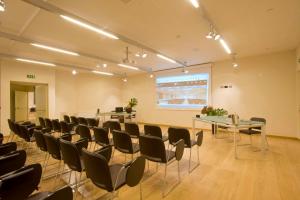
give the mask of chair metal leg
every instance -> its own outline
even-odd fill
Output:
[[[62,163],[61,159],[59,162],[58,171],[57,175],[55,176],[53,184],[53,188],[55,188],[55,184],[57,179],[59,176],[60,171],[61,167],[61,161]],[[63,172],[62,170],[61,174]]]
[[[74,200],[76,200],[78,191],[78,184],[77,179],[77,175],[76,171],[74,171],[75,175],[75,191]]]
[[[191,169],[192,165],[191,167],[191,161],[192,157],[191,159],[192,152],[192,148],[190,148],[190,152],[189,167],[189,173],[190,173],[200,165],[199,158],[199,147],[197,144],[197,161],[196,165],[192,168]]]
[[[250,142],[251,147],[253,143],[252,138],[252,134],[249,135],[250,141]]]
[[[46,170],[50,157],[50,154],[48,154],[45,164],[43,171],[44,172],[43,175],[44,177]]]
[[[144,199],[143,198],[142,191],[142,182],[141,180],[139,186],[140,184],[140,200]]]
[[[178,167],[177,165],[178,169],[178,178],[179,182],[181,182],[180,173],[180,165],[179,160],[177,163]]]

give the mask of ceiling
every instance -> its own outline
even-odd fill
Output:
[[[46,2],[71,13],[92,23],[142,44],[175,60],[188,65],[218,61],[232,58],[223,49],[219,43],[205,38],[209,30],[209,24],[206,18],[212,21],[237,57],[242,57],[286,50],[295,49],[300,43],[300,0],[228,0],[224,1],[216,0],[201,0],[199,9],[194,8],[187,0],[93,0],[86,1],[78,0],[49,0]],[[36,48],[25,42],[13,41],[0,37],[0,53],[16,56],[80,67],[90,69],[96,69],[97,64],[107,63],[108,67],[100,70],[129,75],[142,72],[119,67],[116,63],[121,63],[125,56],[125,48],[128,46],[131,53],[130,58],[136,61],[135,65],[145,71],[166,69],[181,66],[181,64],[174,64],[158,58],[154,53],[148,52],[147,58],[143,59],[133,56],[142,49],[125,41],[110,39],[72,24],[64,20],[56,14],[36,7],[24,1],[14,0],[6,0],[6,11],[0,13],[0,31],[12,34],[23,39],[27,39],[51,46],[65,49],[89,56],[70,56]],[[106,58],[109,62],[97,58]]]

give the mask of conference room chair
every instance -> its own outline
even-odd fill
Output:
[[[4,155],[0,156],[0,176],[22,168],[25,164],[27,156],[26,152],[23,150],[17,150]]]
[[[78,118],[76,116],[72,116],[70,117],[71,119],[71,123],[75,124],[73,125],[76,126],[79,124]]]
[[[203,131],[201,130],[200,132],[196,133],[196,140],[192,140],[190,137],[190,134],[188,129],[184,128],[169,127],[168,131],[169,141],[170,144],[173,144],[182,139],[184,140],[185,148],[189,148],[190,149],[189,162],[189,173],[191,173],[195,168],[199,166],[200,162],[199,155],[199,148],[202,144],[203,138]],[[197,161],[196,165],[192,168],[191,164],[192,160],[192,147],[195,147],[193,146],[197,146]]]
[[[73,200],[73,195],[72,188],[68,186],[65,186],[53,192],[42,192],[36,193],[28,197],[26,200]]]
[[[129,134],[123,131],[114,130],[113,133],[113,141],[115,149],[121,152],[122,153],[124,153],[125,159],[126,162],[126,154],[130,154],[131,156],[132,161],[133,159],[134,154],[138,153],[140,150],[139,144],[135,143],[133,143]]]
[[[63,117],[65,122],[67,123],[71,123],[70,117],[68,115],[64,115]]]
[[[109,134],[107,130],[107,129],[99,127],[95,127],[93,130],[94,132],[94,136],[96,144],[101,145],[99,146],[105,147],[103,146],[113,145],[113,143],[112,139],[109,139]]]
[[[53,174],[56,175],[53,183],[55,184],[56,180],[57,179],[59,174],[61,175],[64,171],[64,165],[60,165],[62,164],[62,157],[60,149],[60,144],[59,140],[62,139],[67,141],[71,141],[72,140],[72,136],[69,134],[65,134],[57,138],[52,135],[48,134],[44,134],[43,137],[44,138],[48,154],[47,160],[45,160],[43,168],[43,172],[47,171],[46,170],[49,158],[51,156],[53,159],[58,161],[58,168],[57,173]],[[61,166],[63,167],[62,172],[61,170]],[[54,175],[52,174],[53,175],[48,175],[52,177]]]
[[[4,136],[1,132],[0,134],[0,144],[2,144],[4,139]]]
[[[83,148],[87,148],[88,144],[88,140],[85,138],[74,143],[62,139],[58,140],[60,141],[60,146],[63,160],[65,165],[66,165],[71,169],[69,179],[69,184],[71,184],[71,178],[72,172],[74,172],[75,178],[75,186],[76,190],[75,195],[75,200],[77,193],[79,184],[81,180],[82,172],[84,171],[84,167],[83,162],[81,157]],[[80,173],[79,178],[79,182],[77,179],[77,172],[79,172]]]
[[[164,142],[168,141],[168,136],[163,135],[162,132],[161,128],[159,126],[153,125],[144,125],[144,133],[147,135],[153,136],[161,138]]]
[[[111,121],[107,121],[108,125],[109,125],[109,129],[110,133],[113,133],[114,130],[121,131],[121,126],[120,122],[116,121],[109,120]]]
[[[78,120],[79,124],[88,126],[88,123],[86,118],[82,117],[78,117]]]
[[[72,125],[68,124],[66,121],[60,121],[61,133],[63,134],[67,133],[72,134],[73,133],[72,130]]]
[[[40,182],[42,172],[42,168],[40,164],[32,164],[17,170],[12,173],[5,175],[1,176],[0,179],[1,184],[0,185],[0,199],[5,200],[24,200],[28,198],[34,191],[38,189],[38,186]]]
[[[33,133],[35,129],[34,127],[30,127],[22,125],[17,125],[19,128],[21,136],[25,142],[24,144],[23,142],[23,149],[27,151],[31,150],[30,149],[34,150],[36,149],[31,147],[36,147],[31,145],[34,143],[35,143],[35,139],[33,135]],[[32,151],[33,154],[35,154],[38,152]]]
[[[261,131],[261,127],[252,127],[248,129],[243,129],[239,131],[239,133],[249,135],[250,143],[251,147],[253,143],[252,139],[252,135],[254,135],[261,134],[262,130]],[[266,124],[266,120],[265,118],[257,117],[251,117],[250,120],[252,121],[261,122],[265,124]],[[268,141],[266,136],[266,140],[267,146],[269,146]]]
[[[10,131],[10,133],[7,141],[9,142],[14,140],[13,139],[15,136],[15,132],[14,127],[12,123],[13,123],[12,120],[8,119],[8,123]]]
[[[58,119],[54,119],[50,122],[52,123],[53,131],[59,133],[61,133],[61,127],[60,123]]]
[[[140,132],[138,124],[133,122],[128,122],[126,123],[125,124],[125,132],[129,134],[131,136],[129,137],[136,138],[136,139],[139,138],[140,135],[144,135]]]
[[[99,123],[99,119],[91,118],[86,118],[87,123],[90,128],[98,127]]]
[[[41,127],[46,128],[46,124],[44,118],[42,117],[37,118],[39,119],[39,123]]]
[[[46,164],[46,161],[49,155],[48,154],[46,142],[44,137],[44,133],[40,130],[34,130],[33,136],[34,134],[36,144],[39,150],[44,153],[45,157],[44,155],[43,166],[43,168]]]
[[[184,141],[185,140],[181,139],[171,145],[175,145],[173,146],[175,147],[169,150],[166,150],[164,142],[161,138],[153,136],[147,135],[142,135],[144,136],[140,136],[139,141],[141,153],[142,157],[143,156],[148,160],[153,162],[160,163],[165,165],[165,171],[164,178],[165,188],[162,193],[163,197],[164,197],[170,192],[181,182],[180,173],[180,167],[179,162],[182,158],[184,151]],[[177,166],[178,182],[167,192],[166,193],[167,181],[167,166],[169,166],[174,160],[177,160]]]
[[[8,142],[4,144],[0,144],[0,156],[2,156],[9,153],[17,150],[17,146],[16,142]]]
[[[91,132],[88,126],[80,124],[76,127],[75,131],[77,135],[78,134],[80,137],[81,138],[85,138],[89,141],[87,142],[91,142],[89,143],[90,148],[92,148],[92,142],[94,142],[95,141],[94,136],[91,135]],[[94,145],[94,149],[96,144],[96,142]]]
[[[43,119],[45,120],[45,124],[46,128],[52,132],[53,132],[53,130],[52,121],[48,118]]]
[[[140,184],[140,199],[142,199],[142,194],[141,181],[143,177],[145,166],[145,158],[140,156],[136,158],[136,159],[124,164],[113,164],[109,165],[109,159],[106,158],[101,151],[97,152],[90,152],[85,149],[82,150],[83,155],[83,159],[86,169],[86,174],[88,178],[92,181],[94,185],[111,193],[112,197],[111,199],[118,195],[117,191],[121,188],[126,185],[133,187]]]

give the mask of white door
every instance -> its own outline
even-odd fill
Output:
[[[28,118],[28,94],[27,92],[19,91],[15,91],[15,120],[18,121],[26,121]]]
[[[38,120],[39,117],[48,117],[48,87],[45,85],[37,85],[39,86],[35,86],[35,96],[36,114],[36,119]]]

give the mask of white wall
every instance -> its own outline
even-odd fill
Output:
[[[48,84],[48,97],[49,113],[49,117],[55,117],[55,70],[50,67],[44,67],[12,61],[6,60],[2,60],[1,69],[1,130],[4,134],[8,134],[9,132],[7,120],[10,118],[10,82],[13,81],[23,82],[38,83]],[[26,74],[34,74],[36,79],[28,79]]]
[[[295,63],[295,51],[288,51],[288,52],[245,58],[238,61],[241,67],[237,70],[233,70],[231,62],[217,62],[212,68],[212,98],[213,106],[226,108],[229,112],[236,112],[243,118],[249,118],[252,116],[259,116],[267,118],[267,130],[268,134],[296,137],[297,129],[296,88]],[[163,124],[185,126],[192,127],[192,122],[191,118],[201,111],[184,111],[160,109],[156,107],[156,101],[155,80],[150,78],[146,75],[138,75],[129,78],[128,82],[124,84],[123,103],[132,97],[136,97],[139,102],[137,109],[138,113],[137,120],[142,122]],[[231,84],[233,88],[225,89],[221,89],[220,86],[225,84]]]

